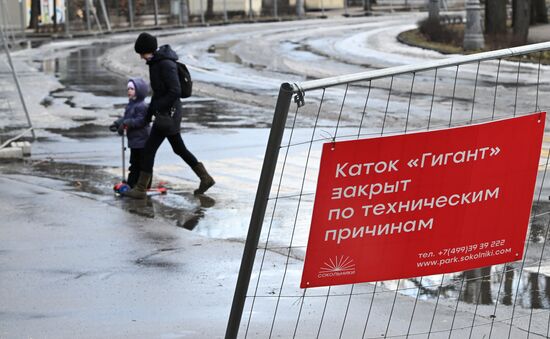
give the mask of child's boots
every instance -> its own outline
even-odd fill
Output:
[[[122,195],[136,199],[145,199],[147,195],[147,187],[152,178],[152,174],[150,173],[145,172],[141,171],[137,182],[134,188],[126,192],[122,193]]]

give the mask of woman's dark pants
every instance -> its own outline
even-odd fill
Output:
[[[174,153],[178,155],[192,168],[196,166],[198,162],[196,158],[186,147],[183,141],[180,133],[168,136],[166,136],[158,131],[153,127],[143,150],[143,160],[141,169],[143,172],[152,173],[156,152],[166,137],[172,147]]]

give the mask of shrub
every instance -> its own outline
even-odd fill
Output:
[[[418,27],[420,32],[426,39],[430,41],[444,43],[449,44],[462,45],[463,39],[463,33],[459,30],[453,29],[456,25],[450,25],[442,24],[439,20],[427,18],[428,19],[423,20],[418,23]]]

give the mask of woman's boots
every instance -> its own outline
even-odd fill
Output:
[[[193,167],[192,168],[195,173],[200,179],[200,183],[199,188],[194,191],[195,195],[204,193],[211,187],[215,184],[215,182],[213,178],[209,175],[204,166],[201,162],[199,162]]]
[[[147,196],[147,189],[153,174],[141,171],[137,182],[133,189],[122,194],[122,195],[136,199],[145,199]],[[204,166],[200,161],[199,163],[192,168],[195,173],[200,179],[200,183],[199,188],[194,191],[195,195],[204,193],[211,187],[215,184],[214,179],[209,175]]]
[[[133,189],[123,193],[121,194],[124,196],[130,197],[136,199],[145,199],[147,196],[147,188],[151,180],[153,174],[141,171],[138,179],[136,184]]]

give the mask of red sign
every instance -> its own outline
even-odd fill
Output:
[[[405,278],[460,271],[518,260],[522,258],[540,155],[546,112],[464,127],[402,135],[324,144],[310,232],[301,284],[301,288]]]

